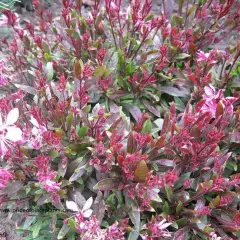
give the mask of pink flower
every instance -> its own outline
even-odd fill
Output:
[[[11,179],[12,181],[14,177],[13,173],[6,169],[0,169],[0,190],[6,187],[6,186]]]
[[[6,66],[6,62],[2,60],[0,60],[0,86],[2,86],[6,85],[8,81],[7,82],[7,77],[6,76],[3,72],[3,71]]]
[[[7,26],[8,24],[8,18],[4,15],[2,15],[0,19],[0,26]]]
[[[0,114],[0,150],[3,157],[7,152],[8,151],[7,146],[10,147],[12,144],[22,140],[22,133],[21,129],[15,126],[14,125],[18,119],[19,117],[19,112],[18,108],[13,108],[8,114],[4,123]]]
[[[46,127],[43,126],[39,124],[37,120],[33,117],[31,115],[31,119],[30,122],[35,126],[32,129],[32,137],[31,144],[34,149],[40,149],[42,145],[43,138],[43,134],[47,131]]]
[[[225,98],[223,94],[224,90],[222,89],[218,90],[218,91],[211,85],[208,86],[204,87],[205,94],[204,92],[203,97],[204,101],[205,99],[205,104],[202,106],[200,111],[203,113],[210,112],[212,116],[212,117],[216,117],[216,111],[219,103],[221,103],[224,109],[224,112],[229,115],[231,116],[233,113],[233,103],[238,99],[234,97],[227,97]]]
[[[166,219],[163,219],[163,220],[159,222],[156,218],[153,218],[151,222],[147,224],[146,223],[147,228],[150,232],[151,235],[146,236],[146,235],[141,237],[145,240],[152,239],[156,239],[154,238],[161,239],[159,238],[164,237],[164,239],[172,237],[171,236],[171,232],[167,232],[169,231],[165,229],[170,226],[173,223],[166,223]]]
[[[60,186],[59,186],[60,184],[48,179],[46,182],[44,182],[43,186],[46,191],[49,192],[55,192],[60,190]]]
[[[196,210],[196,214],[201,215],[209,215],[211,213],[211,209],[207,206],[205,206],[201,208]]]
[[[3,26],[10,25],[14,27],[16,26],[19,21],[19,19],[18,14],[11,12],[13,11],[7,10],[2,10],[3,16],[1,20],[0,18],[0,26]]]
[[[8,81],[6,76],[0,73],[0,86],[5,86],[8,82]]]
[[[198,57],[197,61],[201,62],[202,61],[207,61],[209,57],[209,53],[204,53],[203,51],[199,50],[197,53],[197,57]]]
[[[205,62],[211,64],[213,64],[217,62],[216,59],[217,55],[217,51],[218,50],[214,49],[212,50],[208,53],[204,53],[203,51],[199,50],[197,53],[197,61],[201,63],[201,62]]]

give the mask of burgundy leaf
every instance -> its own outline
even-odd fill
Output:
[[[187,234],[189,230],[190,229],[186,226],[187,227],[184,227],[176,232],[174,235],[174,236],[173,240],[186,240],[187,238]]]
[[[128,104],[124,104],[124,107],[130,112],[134,119],[138,122],[142,119],[142,113],[140,109],[136,106]]]
[[[111,190],[116,187],[117,187],[119,183],[120,182],[116,180],[118,179],[112,178],[106,178],[108,179],[104,179],[97,183],[93,188],[95,190],[97,189],[101,191],[110,190]]]
[[[145,100],[143,100],[143,103],[146,108],[155,115],[155,116],[160,117],[160,111],[156,108],[151,105],[149,101]]]

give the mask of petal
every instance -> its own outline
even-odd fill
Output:
[[[31,117],[30,121],[35,127],[39,128],[39,125],[36,119],[32,116]]]
[[[20,129],[16,127],[8,127],[7,129],[7,133],[5,137],[5,138],[14,142],[16,142],[22,140],[22,133],[21,129]]]
[[[93,202],[93,198],[91,196],[86,202],[83,207],[82,211],[86,211],[87,210],[91,207]]]
[[[78,212],[79,210],[79,209],[76,203],[72,201],[68,201],[67,199],[66,203],[66,207],[71,210],[74,211]]]
[[[88,218],[92,215],[93,211],[92,209],[89,209],[83,213],[84,217],[87,218]]]
[[[7,152],[8,151],[6,146],[4,142],[2,140],[0,143],[0,147],[2,156],[4,156]]]
[[[10,112],[9,112],[7,116],[6,125],[11,125],[15,123],[16,123],[17,119],[18,121],[19,115],[19,109],[17,108],[12,109]]]

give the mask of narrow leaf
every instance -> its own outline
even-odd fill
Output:
[[[70,227],[66,224],[64,224],[58,234],[57,239],[63,239],[69,231],[70,229]]]
[[[149,172],[149,170],[147,166],[145,161],[143,160],[139,162],[135,171],[135,181],[140,182],[145,182],[147,175]]]
[[[118,186],[119,182],[120,181],[118,181],[114,178],[106,178],[108,179],[104,179],[98,182],[93,188],[94,190],[98,190],[97,189],[101,191],[106,190],[111,190],[116,187]]]
[[[46,76],[48,81],[51,81],[53,78],[54,72],[53,67],[53,63],[52,62],[48,62],[46,66]]]
[[[142,133],[151,133],[152,131],[152,124],[150,119],[149,119],[145,121],[143,125]]]
[[[189,228],[187,227],[183,227],[183,228],[177,231],[174,235],[174,236],[173,240],[187,240],[187,234],[189,230]]]

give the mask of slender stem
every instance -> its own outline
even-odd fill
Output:
[[[164,15],[166,15],[165,2],[165,0],[162,0],[163,11]]]
[[[193,225],[190,225],[190,228],[198,232],[199,232],[208,237],[211,237],[211,235],[204,231]]]
[[[226,61],[226,59],[225,59],[222,66],[219,78],[221,81],[222,77],[223,71]]]
[[[112,35],[114,40],[115,48],[118,49],[117,44],[117,43],[114,31],[112,23],[110,19],[109,13],[108,15],[108,20],[110,24],[111,30]]]
[[[228,75],[230,75],[230,74],[232,70],[240,55],[240,51],[235,58],[232,65],[231,66],[231,67],[228,72]],[[227,80],[226,80],[222,86],[222,88],[225,88],[226,86],[229,82],[231,78],[229,77],[231,76],[228,76]]]
[[[137,55],[139,51],[144,43],[144,41],[145,41],[147,37],[144,37],[138,48],[133,56],[131,60],[133,61],[134,59]]]
[[[186,26],[188,15],[189,1],[189,0],[187,2],[186,12],[186,16],[185,19],[184,26]]]

